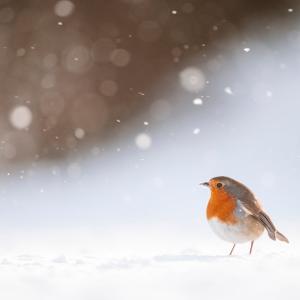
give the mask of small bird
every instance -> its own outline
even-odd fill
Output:
[[[264,211],[261,205],[250,189],[241,183],[231,178],[223,176],[215,177],[206,182],[200,184],[210,188],[211,192],[211,196],[208,203],[206,213],[208,221],[214,232],[223,240],[234,243],[229,255],[232,255],[236,244],[239,243],[251,242],[250,250],[249,254],[251,255],[253,248],[254,241],[260,237],[266,228],[269,237],[273,240],[279,240],[288,243],[288,239],[276,229],[270,218]]]

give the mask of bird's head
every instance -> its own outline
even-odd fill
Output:
[[[204,182],[199,185],[201,185],[209,187],[212,193],[217,194],[225,193],[237,199],[240,199],[246,196],[248,196],[252,195],[252,193],[246,186],[239,182],[229,177],[223,176],[219,176],[211,179],[207,182]]]

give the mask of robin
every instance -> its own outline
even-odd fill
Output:
[[[250,256],[252,252],[254,241],[260,237],[265,229],[272,240],[278,240],[289,243],[288,239],[276,229],[270,218],[264,211],[261,205],[254,195],[251,190],[241,183],[231,178],[223,176],[215,177],[201,184],[210,188],[211,192],[211,196],[207,206],[207,210],[206,212],[208,221],[214,232],[221,238],[226,241],[234,243],[229,255],[232,255],[236,244],[239,243],[251,242],[250,251]]]

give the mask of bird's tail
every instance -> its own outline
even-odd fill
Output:
[[[277,239],[284,242],[289,243],[289,241],[283,234],[278,231],[276,231],[275,234],[276,239]]]
[[[270,218],[265,212],[261,211],[259,214],[259,219],[262,224],[263,224],[267,231],[269,236],[272,240],[276,240],[276,239],[284,242],[289,243],[288,239],[281,233],[276,229]]]

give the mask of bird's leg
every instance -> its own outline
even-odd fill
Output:
[[[231,250],[229,255],[232,255],[233,252],[236,244],[234,244]]]
[[[249,255],[253,254],[252,253],[253,245],[254,245],[254,241],[251,241],[251,243]]]

